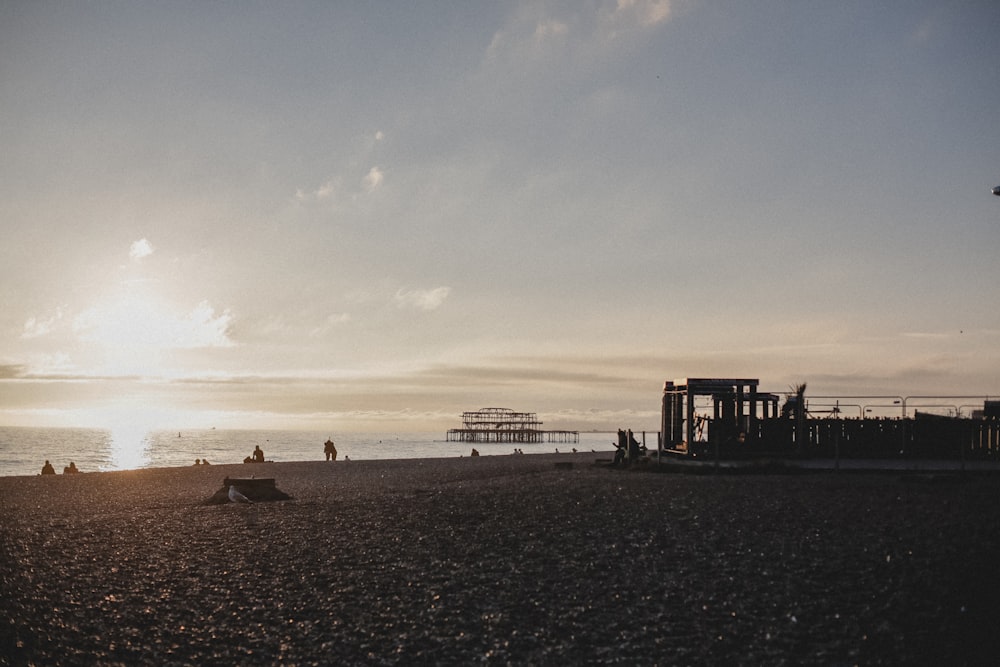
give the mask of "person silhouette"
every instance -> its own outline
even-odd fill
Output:
[[[64,474],[74,474],[79,472],[79,471],[74,462],[71,461],[69,465],[64,468]]]
[[[56,474],[55,470],[49,460],[46,460],[41,472],[41,474],[46,475],[50,474],[52,475]]]
[[[332,439],[328,439],[324,444],[324,451],[327,461],[331,460],[336,461],[338,454],[334,441]]]
[[[258,444],[255,448],[253,455],[253,462],[265,462],[264,454]]]

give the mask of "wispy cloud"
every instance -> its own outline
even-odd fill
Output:
[[[301,202],[316,201],[323,201],[332,199],[340,189],[340,178],[332,177],[316,187],[309,189],[298,188],[295,193],[295,199]]]
[[[535,27],[534,38],[536,42],[540,42],[555,38],[563,37],[569,33],[569,26],[565,23],[561,21],[553,19],[547,19],[538,22]]]
[[[315,192],[316,198],[321,200],[330,198],[336,192],[336,184],[334,180],[330,180],[319,187]]]
[[[492,59],[522,58],[526,57],[537,58],[549,55],[559,48],[568,47],[577,55],[602,50],[613,42],[624,42],[624,38],[640,32],[650,30],[668,22],[673,15],[671,0],[616,0],[594,6],[569,3],[565,8],[549,6],[533,2],[522,5],[505,26],[495,32],[487,51],[487,56]]]
[[[129,256],[133,262],[138,262],[154,253],[154,247],[145,237],[132,243],[130,247]]]
[[[25,340],[44,337],[52,333],[61,321],[63,316],[62,309],[57,309],[56,313],[49,317],[44,319],[39,319],[33,316],[26,321],[23,327],[21,338]]]
[[[334,328],[342,326],[352,321],[352,314],[345,312],[339,313],[331,313],[324,319],[320,325],[315,327],[309,334],[314,337],[322,336]]]
[[[13,364],[9,364],[7,365],[0,365],[0,379],[12,379],[22,377],[24,374],[26,369],[23,365]]]
[[[419,289],[407,290],[401,289],[397,291],[393,298],[398,307],[403,308],[414,308],[427,311],[434,310],[440,307],[448,297],[451,291],[450,287],[443,286],[430,289]]]
[[[941,332],[903,332],[902,335],[904,338],[921,339],[945,339],[950,337],[954,334]]]
[[[618,0],[617,5],[612,15],[616,20],[632,22],[640,27],[651,27],[665,22],[671,17],[671,0]]]
[[[385,177],[384,172],[379,166],[373,166],[360,180],[360,187],[344,187],[344,177],[337,175],[331,177],[314,188],[297,188],[294,194],[295,200],[304,203],[314,202],[318,203],[331,202],[342,204],[346,201],[354,200],[364,194],[371,194],[382,186]],[[352,176],[347,175],[349,183]],[[381,131],[375,136],[380,137]]]
[[[363,180],[363,186],[366,192],[371,193],[380,187],[384,179],[384,173],[379,167],[373,166]]]

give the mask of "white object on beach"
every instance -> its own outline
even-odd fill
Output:
[[[228,495],[230,501],[236,503],[247,503],[249,504],[253,502],[244,495],[238,491],[234,485],[230,485]]]

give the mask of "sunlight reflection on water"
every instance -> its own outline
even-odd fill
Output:
[[[150,461],[149,449],[150,445],[149,431],[143,426],[135,424],[120,424],[109,430],[110,450],[110,460],[107,466],[102,466],[102,470],[123,470],[141,468],[149,465]]]

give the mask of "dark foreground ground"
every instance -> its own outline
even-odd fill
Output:
[[[992,475],[869,473],[732,474],[657,474],[598,467],[592,454],[503,456],[438,460],[290,463],[253,466],[258,477],[271,476],[293,500],[247,506],[199,504],[221,487],[223,477],[246,475],[248,466],[220,466],[64,476],[0,478],[0,663],[17,665],[452,664],[819,664],[996,664],[1000,654],[1000,477]]]

